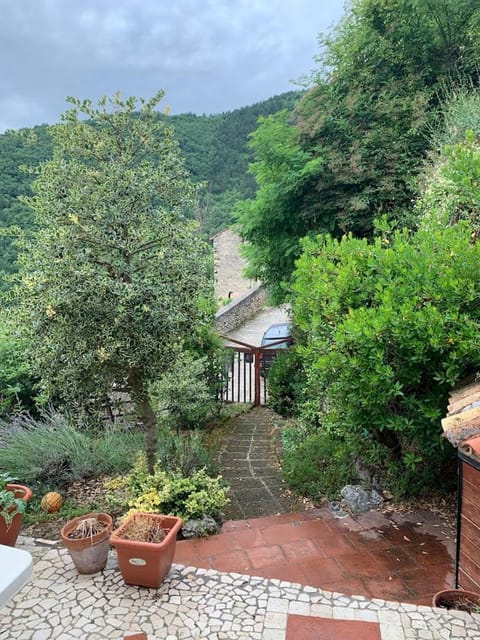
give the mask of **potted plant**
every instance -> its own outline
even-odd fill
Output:
[[[454,589],[450,590],[444,590],[435,594],[433,598],[433,606],[448,609],[453,609],[470,613],[480,613],[480,594],[475,592],[459,589]]]
[[[94,512],[77,517],[67,522],[61,530],[61,538],[64,545],[68,550],[78,573],[83,574],[92,574],[101,571],[105,566],[108,558],[109,544],[109,539],[113,524],[111,516],[105,513]]]
[[[14,547],[22,525],[23,516],[28,500],[30,500],[33,494],[32,490],[26,486],[14,483],[12,478],[6,474],[0,474],[0,544]]]
[[[182,518],[151,513],[132,512],[111,535],[110,542],[116,548],[120,570],[126,584],[154,588],[158,588],[169,571],[173,561],[177,535],[183,524]]]

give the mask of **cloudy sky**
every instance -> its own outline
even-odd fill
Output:
[[[343,0],[0,0],[0,130],[56,122],[66,107],[65,96],[96,99],[120,90],[122,94],[149,97],[159,89],[166,90],[163,106],[170,106],[171,112],[216,113],[250,104],[297,87],[291,82],[312,70],[318,48],[317,33],[329,31],[345,11]]]

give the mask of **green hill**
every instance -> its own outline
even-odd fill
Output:
[[[252,105],[221,114],[207,115],[182,114],[167,117],[175,128],[177,138],[183,152],[186,165],[194,181],[201,184],[198,210],[193,213],[199,219],[204,234],[211,235],[232,223],[231,214],[237,200],[255,195],[255,180],[247,171],[251,156],[247,145],[249,134],[256,129],[258,117],[269,115],[283,109],[291,109],[302,93],[291,91]],[[52,151],[48,125],[42,125],[33,128],[7,132],[0,135],[0,227],[18,226],[26,229],[32,225],[32,213],[19,199],[20,196],[29,194],[32,175],[20,167],[32,168],[50,157]],[[16,247],[9,237],[0,237],[0,290],[6,290],[9,284],[3,277],[15,271]]]

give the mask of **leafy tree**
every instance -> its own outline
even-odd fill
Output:
[[[181,343],[191,341],[199,328],[211,321],[210,282],[208,276],[209,252],[199,236],[196,224],[187,220],[185,215],[193,205],[194,189],[189,181],[171,128],[154,111],[163,96],[161,92],[150,100],[122,99],[118,94],[109,100],[103,98],[95,108],[89,100],[68,99],[74,106],[63,115],[61,124],[52,128],[53,159],[40,165],[33,185],[34,195],[26,200],[34,210],[37,227],[32,239],[26,241],[21,256],[22,274],[17,293],[19,310],[30,345],[29,354],[47,392],[57,392],[67,401],[84,403],[107,396],[114,389],[129,392],[146,434],[146,445],[149,468],[153,469],[157,435],[155,417],[148,390],[149,383],[174,366],[173,357]]]
[[[327,231],[338,237],[349,230],[357,236],[373,236],[373,219],[385,213],[393,220],[405,220],[416,195],[417,180],[429,149],[429,134],[435,119],[443,91],[467,81],[477,86],[480,55],[477,45],[480,26],[480,9],[476,0],[354,0],[344,18],[330,36],[321,39],[322,50],[312,88],[300,100],[290,121],[291,134],[282,134],[282,158],[297,157],[298,163],[293,167],[288,160],[280,161],[272,123],[265,120],[255,135],[253,145],[257,160],[251,165],[259,187],[256,199],[241,207],[240,232],[251,245],[248,255],[253,272],[278,292],[280,282],[289,280],[296,256],[300,254],[299,241],[304,235]],[[263,161],[268,159],[270,152],[273,158],[273,172],[266,178]],[[282,196],[275,199],[276,188]],[[293,183],[298,177],[298,189]]]
[[[245,253],[249,262],[247,275],[270,285],[274,297],[281,298],[282,293],[281,286],[283,280],[289,278],[296,260],[300,254],[298,238],[304,236],[313,225],[308,215],[299,215],[298,211],[305,211],[311,198],[313,183],[319,172],[322,162],[321,157],[314,157],[313,152],[304,151],[297,142],[298,137],[297,132],[290,120],[290,113],[286,110],[265,118],[260,118],[260,127],[252,134],[250,144],[255,154],[255,159],[250,168],[257,178],[258,191],[255,199],[247,200],[239,204],[237,210],[238,220],[243,238],[246,242]]]

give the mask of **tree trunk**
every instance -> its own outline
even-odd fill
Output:
[[[156,453],[158,442],[158,433],[156,420],[156,416],[151,405],[150,397],[144,386],[143,376],[138,369],[132,369],[129,374],[128,379],[129,384],[132,394],[132,399],[135,404],[137,414],[143,425],[145,433],[145,448],[148,470],[152,476],[154,472],[154,467],[156,460]]]

